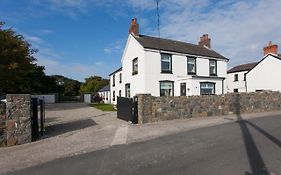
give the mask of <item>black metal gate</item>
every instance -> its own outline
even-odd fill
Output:
[[[137,97],[132,98],[118,97],[117,98],[117,118],[124,119],[122,120],[130,121],[135,124],[138,123],[138,112],[137,110],[138,106],[138,102]]]
[[[32,141],[36,141],[39,137],[41,134],[41,137],[44,133],[45,115],[45,104],[44,100],[43,100],[36,98],[32,98],[31,101],[31,133]],[[38,110],[39,107],[40,113]],[[39,116],[40,114],[40,118]]]

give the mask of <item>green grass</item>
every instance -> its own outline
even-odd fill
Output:
[[[94,107],[100,110],[105,111],[116,111],[113,107],[113,105],[111,104],[106,104],[92,103],[93,104],[89,104],[89,106]]]

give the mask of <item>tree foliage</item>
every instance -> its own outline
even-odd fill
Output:
[[[35,61],[37,61],[33,55],[38,51],[33,49],[32,49],[30,44],[25,40],[23,36],[18,34],[11,29],[3,29],[4,22],[0,22],[0,94],[15,93],[46,93],[55,90],[56,85],[52,78],[45,75],[43,66],[38,66]]]
[[[65,96],[74,96],[79,95],[79,91],[81,83],[81,82],[59,75],[53,75],[52,78],[54,78],[58,86],[58,93]]]
[[[90,77],[85,79],[85,83],[83,83],[80,87],[80,92],[83,93],[93,93],[91,94],[95,93],[103,87],[109,84],[109,80],[108,79],[104,79],[99,76],[92,76]]]

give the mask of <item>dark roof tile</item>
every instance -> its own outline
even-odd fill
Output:
[[[223,59],[228,59],[220,54],[211,49],[210,49],[200,46],[188,43],[167,39],[153,37],[149,36],[141,35],[139,37],[135,37],[135,38],[144,48],[160,50],[167,51],[182,53],[187,54],[202,56],[206,56],[211,57]]]
[[[248,71],[255,67],[259,62],[255,62],[246,64],[239,65],[234,67],[227,71],[229,72],[226,73],[231,73],[243,71]]]

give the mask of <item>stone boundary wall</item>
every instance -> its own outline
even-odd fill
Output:
[[[6,140],[7,142],[6,135],[6,104],[4,102],[0,102],[0,147],[2,147],[6,146]]]
[[[147,123],[160,121],[167,120],[189,118],[196,117],[219,116],[224,115],[245,113],[260,112],[272,111],[277,110],[281,110],[281,93],[277,92],[268,91],[264,92],[244,93],[231,93],[223,95],[193,96],[185,97],[187,96],[177,97],[154,97],[149,94],[138,94],[138,123]]]

